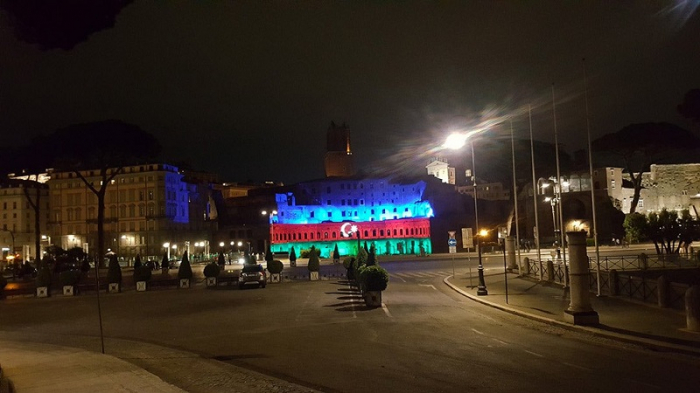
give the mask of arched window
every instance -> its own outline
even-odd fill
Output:
[[[328,232],[324,232],[324,238],[328,239],[327,238],[329,237]]]

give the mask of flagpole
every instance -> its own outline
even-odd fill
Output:
[[[533,197],[533,201],[535,221],[535,229],[533,232],[535,243],[537,250],[537,255],[539,266],[539,280],[543,281],[543,276],[541,259],[540,238],[539,234],[538,207],[537,201],[538,189],[536,189],[536,180],[535,163],[534,146],[532,130],[532,124],[531,105],[528,106],[529,126],[530,143],[531,157],[532,177]]]

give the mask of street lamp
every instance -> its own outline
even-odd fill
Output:
[[[558,199],[555,195],[554,197],[545,197],[544,202],[550,202],[552,212],[553,226],[555,240],[556,248],[557,259],[561,259],[561,254],[559,241],[560,237],[560,229],[558,228],[555,211],[556,211],[556,207],[558,203]]]
[[[270,248],[272,252],[272,245],[274,241],[274,218],[272,218],[278,214],[277,210],[273,210],[269,213],[265,210],[264,210],[260,213],[264,216],[265,216],[269,215],[270,233]]]
[[[482,238],[488,235],[488,231],[484,230],[480,230],[477,236],[478,258],[478,279],[479,281],[477,291],[477,296],[483,296],[488,295],[488,293],[485,282],[484,277],[484,270],[482,260]]]
[[[165,247],[167,251],[167,258],[169,262],[170,260],[170,244],[169,242],[165,242],[163,245],[164,249]]]

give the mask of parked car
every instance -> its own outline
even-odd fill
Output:
[[[240,274],[238,284],[240,289],[243,289],[246,285],[253,284],[257,284],[261,288],[265,288],[266,284],[266,273],[262,265],[258,264],[245,264]]]

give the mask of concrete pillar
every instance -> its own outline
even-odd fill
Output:
[[[686,312],[687,330],[694,332],[700,332],[700,286],[694,285],[686,290],[685,297],[685,306]]]
[[[521,263],[520,275],[524,276],[528,276],[530,273],[529,263],[529,259],[528,257],[524,257]]]
[[[570,258],[569,260],[570,304],[565,313],[569,316],[574,325],[594,325],[599,323],[599,317],[597,312],[593,310],[590,300],[589,283],[589,270],[587,253],[586,248],[586,233],[579,231],[570,231],[566,233],[567,237],[569,254]]]
[[[658,307],[665,308],[669,307],[669,287],[670,283],[666,277],[662,275],[662,276],[658,277],[657,282],[657,295]]]
[[[507,270],[512,271],[517,268],[516,251],[515,241],[515,237],[511,236],[507,236],[505,240],[507,266]]]

